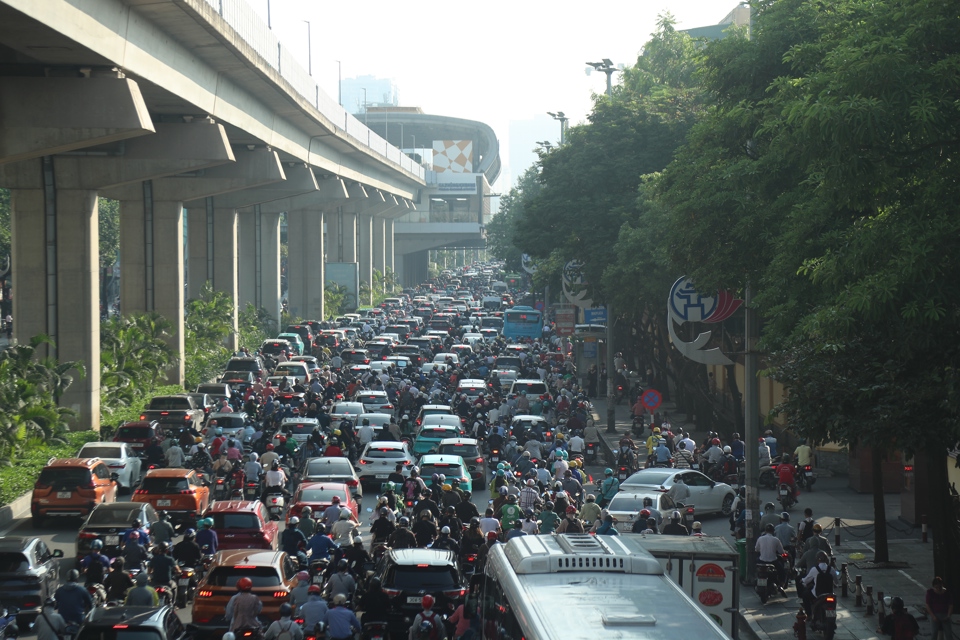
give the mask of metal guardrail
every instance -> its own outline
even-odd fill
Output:
[[[258,15],[244,0],[205,0],[263,60],[291,85],[293,90],[349,136],[389,162],[423,179],[425,175],[425,169],[399,150],[389,144],[350,114],[325,93]]]

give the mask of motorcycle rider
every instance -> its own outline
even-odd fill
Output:
[[[97,584],[103,584],[110,567],[109,558],[100,553],[103,546],[103,541],[96,539],[91,542],[91,552],[81,561],[80,565],[83,570],[86,585]]]
[[[405,515],[398,520],[398,528],[388,537],[388,546],[394,549],[414,548],[418,546],[416,536],[409,530],[409,520]]]
[[[357,609],[363,612],[363,616],[364,624],[374,621],[379,622],[387,620],[387,613],[390,608],[390,598],[383,590],[380,578],[375,577],[370,580],[368,588],[359,601]]]
[[[737,461],[741,461],[744,460],[745,454],[745,444],[741,439],[740,434],[735,432],[733,435],[732,440],[730,445],[732,454]]]
[[[268,494],[279,492],[283,494],[285,498],[289,499],[291,495],[286,488],[288,481],[286,474],[280,466],[279,460],[274,460],[271,465],[270,469],[264,474],[264,488],[261,496],[261,500],[264,504],[268,504],[266,498]]]
[[[764,437],[764,441],[770,450],[771,458],[775,458],[778,454],[777,449],[778,442],[776,437],[774,436],[773,431],[769,429],[765,431]]]
[[[801,594],[803,605],[808,617],[812,619],[812,607],[819,596],[832,593],[834,588],[833,573],[829,565],[829,557],[824,551],[818,551],[815,565],[811,566],[806,576],[802,579],[801,583],[804,588]]]
[[[790,455],[785,453],[782,458],[782,461],[777,470],[778,476],[778,483],[788,485],[792,490],[795,501],[799,502],[799,492],[797,488],[796,479],[797,469],[791,463],[791,459]]]
[[[330,537],[326,535],[326,528],[322,523],[318,523],[316,533],[310,538],[309,545],[310,556],[312,560],[325,559],[330,557],[330,552],[340,548]]]
[[[137,531],[132,531],[129,535],[123,547],[121,554],[124,559],[125,565],[128,569],[141,569],[148,560],[149,555],[145,548],[141,543],[141,534]]]
[[[68,574],[68,579],[67,583],[58,588],[54,596],[60,614],[68,625],[80,625],[87,612],[93,608],[93,600],[87,589],[78,584],[79,578],[79,572],[74,568]]]
[[[268,628],[264,636],[264,640],[275,640],[283,633],[287,633],[292,640],[303,640],[304,633],[300,626],[292,619],[293,613],[293,607],[288,603],[283,603],[279,608],[280,619],[272,622]]]
[[[795,564],[796,560],[796,550],[797,536],[790,522],[790,514],[787,512],[782,512],[780,516],[781,522],[775,528],[775,534],[781,542],[785,550],[789,555],[791,562]]]
[[[600,485],[600,494],[599,506],[602,508],[606,506],[619,491],[619,480],[615,477],[611,468],[606,468],[604,471],[605,478]]]
[[[342,593],[337,593],[333,598],[333,608],[328,610],[326,614],[325,619],[327,626],[328,637],[332,640],[343,640],[352,639],[356,632],[361,631],[361,626],[355,615],[350,609],[346,608],[347,596]]]
[[[103,585],[106,590],[108,601],[123,601],[128,590],[134,586],[134,582],[128,573],[124,569],[124,562],[122,557],[116,557],[111,564],[111,570],[104,580]]]
[[[170,547],[169,543],[163,542],[155,547],[153,558],[148,562],[148,568],[151,575],[151,582],[154,587],[158,586],[168,588],[172,596],[171,601],[176,602],[177,587],[176,578],[180,572],[177,562],[169,555],[170,551]]]
[[[583,523],[581,521],[577,516],[576,508],[572,506],[568,506],[565,511],[565,517],[560,523],[556,530],[557,533],[584,533]]]
[[[771,458],[772,460],[771,452],[769,447],[763,438],[760,438],[758,448],[758,453],[759,467],[761,468],[771,466]]]
[[[663,535],[685,536],[689,535],[689,532],[685,525],[681,524],[682,516],[678,510],[674,510],[671,515],[670,522],[663,527]]]
[[[218,549],[218,538],[216,533],[213,529],[214,522],[212,518],[208,517],[201,520],[202,525],[202,529],[196,533],[196,540],[197,544],[204,553],[209,554],[215,554]]]
[[[440,535],[432,544],[431,548],[438,549],[444,549],[452,551],[459,559],[460,553],[460,546],[458,542],[451,537],[451,530],[449,526],[443,526],[440,530]]]
[[[310,506],[304,506],[301,511],[300,520],[298,527],[308,541],[313,536],[316,530],[316,523],[312,516],[313,512]]]
[[[435,600],[432,595],[427,594],[423,597],[421,603],[424,609],[416,615],[410,628],[408,634],[408,640],[417,640],[424,637],[421,632],[421,628],[430,632],[425,636],[434,640],[446,640],[447,636],[443,620],[438,614],[432,610]]]
[[[915,638],[919,632],[919,626],[915,617],[906,610],[902,598],[898,596],[894,596],[890,602],[891,613],[887,614],[883,619],[880,628],[878,632],[891,636],[894,640],[899,640],[902,638]],[[945,638],[950,638],[944,633]],[[934,638],[937,637],[935,632]],[[948,627],[945,631],[949,631]]]
[[[372,562],[370,555],[364,550],[362,539],[359,535],[353,538],[351,546],[344,548],[343,556],[348,562],[348,566],[351,572],[357,575],[361,575],[366,564]]]
[[[554,532],[558,526],[561,520],[554,510],[554,503],[551,501],[547,501],[544,507],[544,509],[540,514],[540,526],[539,524],[540,533],[547,534]]]
[[[704,461],[704,473],[711,477],[715,477],[715,470],[722,461],[724,455],[719,438],[713,437],[710,442],[710,446],[703,456]]]
[[[124,601],[124,606],[142,606],[155,607],[159,605],[159,596],[154,588],[148,585],[149,577],[147,573],[142,571],[137,574],[135,581],[136,586],[129,590]]]
[[[322,597],[322,588],[318,585],[312,585],[308,587],[308,594],[307,601],[299,607],[298,613],[304,620],[303,626],[308,632],[312,632],[315,628],[317,624],[325,619],[328,608],[326,601]]]
[[[658,466],[662,465],[666,466],[669,465],[671,454],[669,447],[667,445],[667,441],[665,438],[661,438],[658,445],[654,451],[655,455],[655,462]]]
[[[287,525],[280,538],[280,549],[292,557],[297,557],[300,561],[301,565],[306,565],[306,557],[303,550],[306,546],[307,541],[304,535],[298,528],[299,518],[293,515],[289,520]]]
[[[339,560],[337,564],[337,573],[333,574],[328,581],[326,587],[328,594],[342,594],[346,595],[348,599],[352,598],[356,589],[356,581],[349,572],[349,562],[345,558]]]
[[[62,616],[56,612],[56,603],[54,599],[48,597],[44,603],[41,613],[37,618],[34,627],[37,636],[37,640],[60,640],[66,636],[66,622]]]
[[[173,557],[181,566],[194,567],[198,567],[202,560],[203,555],[196,541],[196,531],[190,528],[185,531],[183,540],[173,546]]]
[[[784,591],[782,586],[784,582],[784,568],[781,555],[785,552],[783,545],[775,535],[775,527],[771,524],[767,524],[764,530],[764,534],[758,538],[754,549],[759,553],[759,563],[772,564],[776,567],[777,577],[777,587],[781,594],[784,595]]]
[[[158,513],[159,518],[157,522],[153,523],[151,526],[150,534],[153,540],[154,544],[159,544],[163,542],[171,543],[175,534],[174,526],[170,522],[170,516],[165,510]]]
[[[775,511],[776,505],[769,500],[763,507],[761,519],[759,525],[761,531],[765,531],[768,524],[770,525],[777,526],[780,522],[780,512]]]
[[[233,632],[245,628],[261,629],[261,624],[257,616],[262,612],[262,604],[261,599],[251,592],[253,584],[251,578],[243,577],[236,582],[237,593],[228,601],[225,612],[225,618],[229,625],[229,630]]]
[[[674,455],[675,461],[675,468],[680,469],[691,469],[694,463],[694,457],[692,453],[686,449],[686,440],[682,440],[677,443],[677,448]]]

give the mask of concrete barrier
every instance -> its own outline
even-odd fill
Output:
[[[6,505],[0,506],[0,527],[4,528],[8,526],[15,520],[30,512],[30,504],[32,492],[27,492]]]

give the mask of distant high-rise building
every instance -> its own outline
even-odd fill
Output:
[[[398,88],[392,79],[377,78],[371,75],[352,78],[343,78],[340,87],[342,99],[342,105],[349,113],[362,114],[367,107],[395,107],[399,105]]]
[[[725,16],[718,24],[681,30],[689,35],[693,38],[722,39],[726,35],[726,31],[732,26],[749,26],[750,22],[750,7],[746,2],[742,2]]]

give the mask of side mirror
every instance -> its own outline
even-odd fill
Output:
[[[51,557],[56,558],[62,558],[65,556],[64,555],[63,551],[59,549],[56,549],[52,551]]]
[[[119,480],[119,475],[116,473],[111,473],[110,475],[110,479],[115,482]]]

